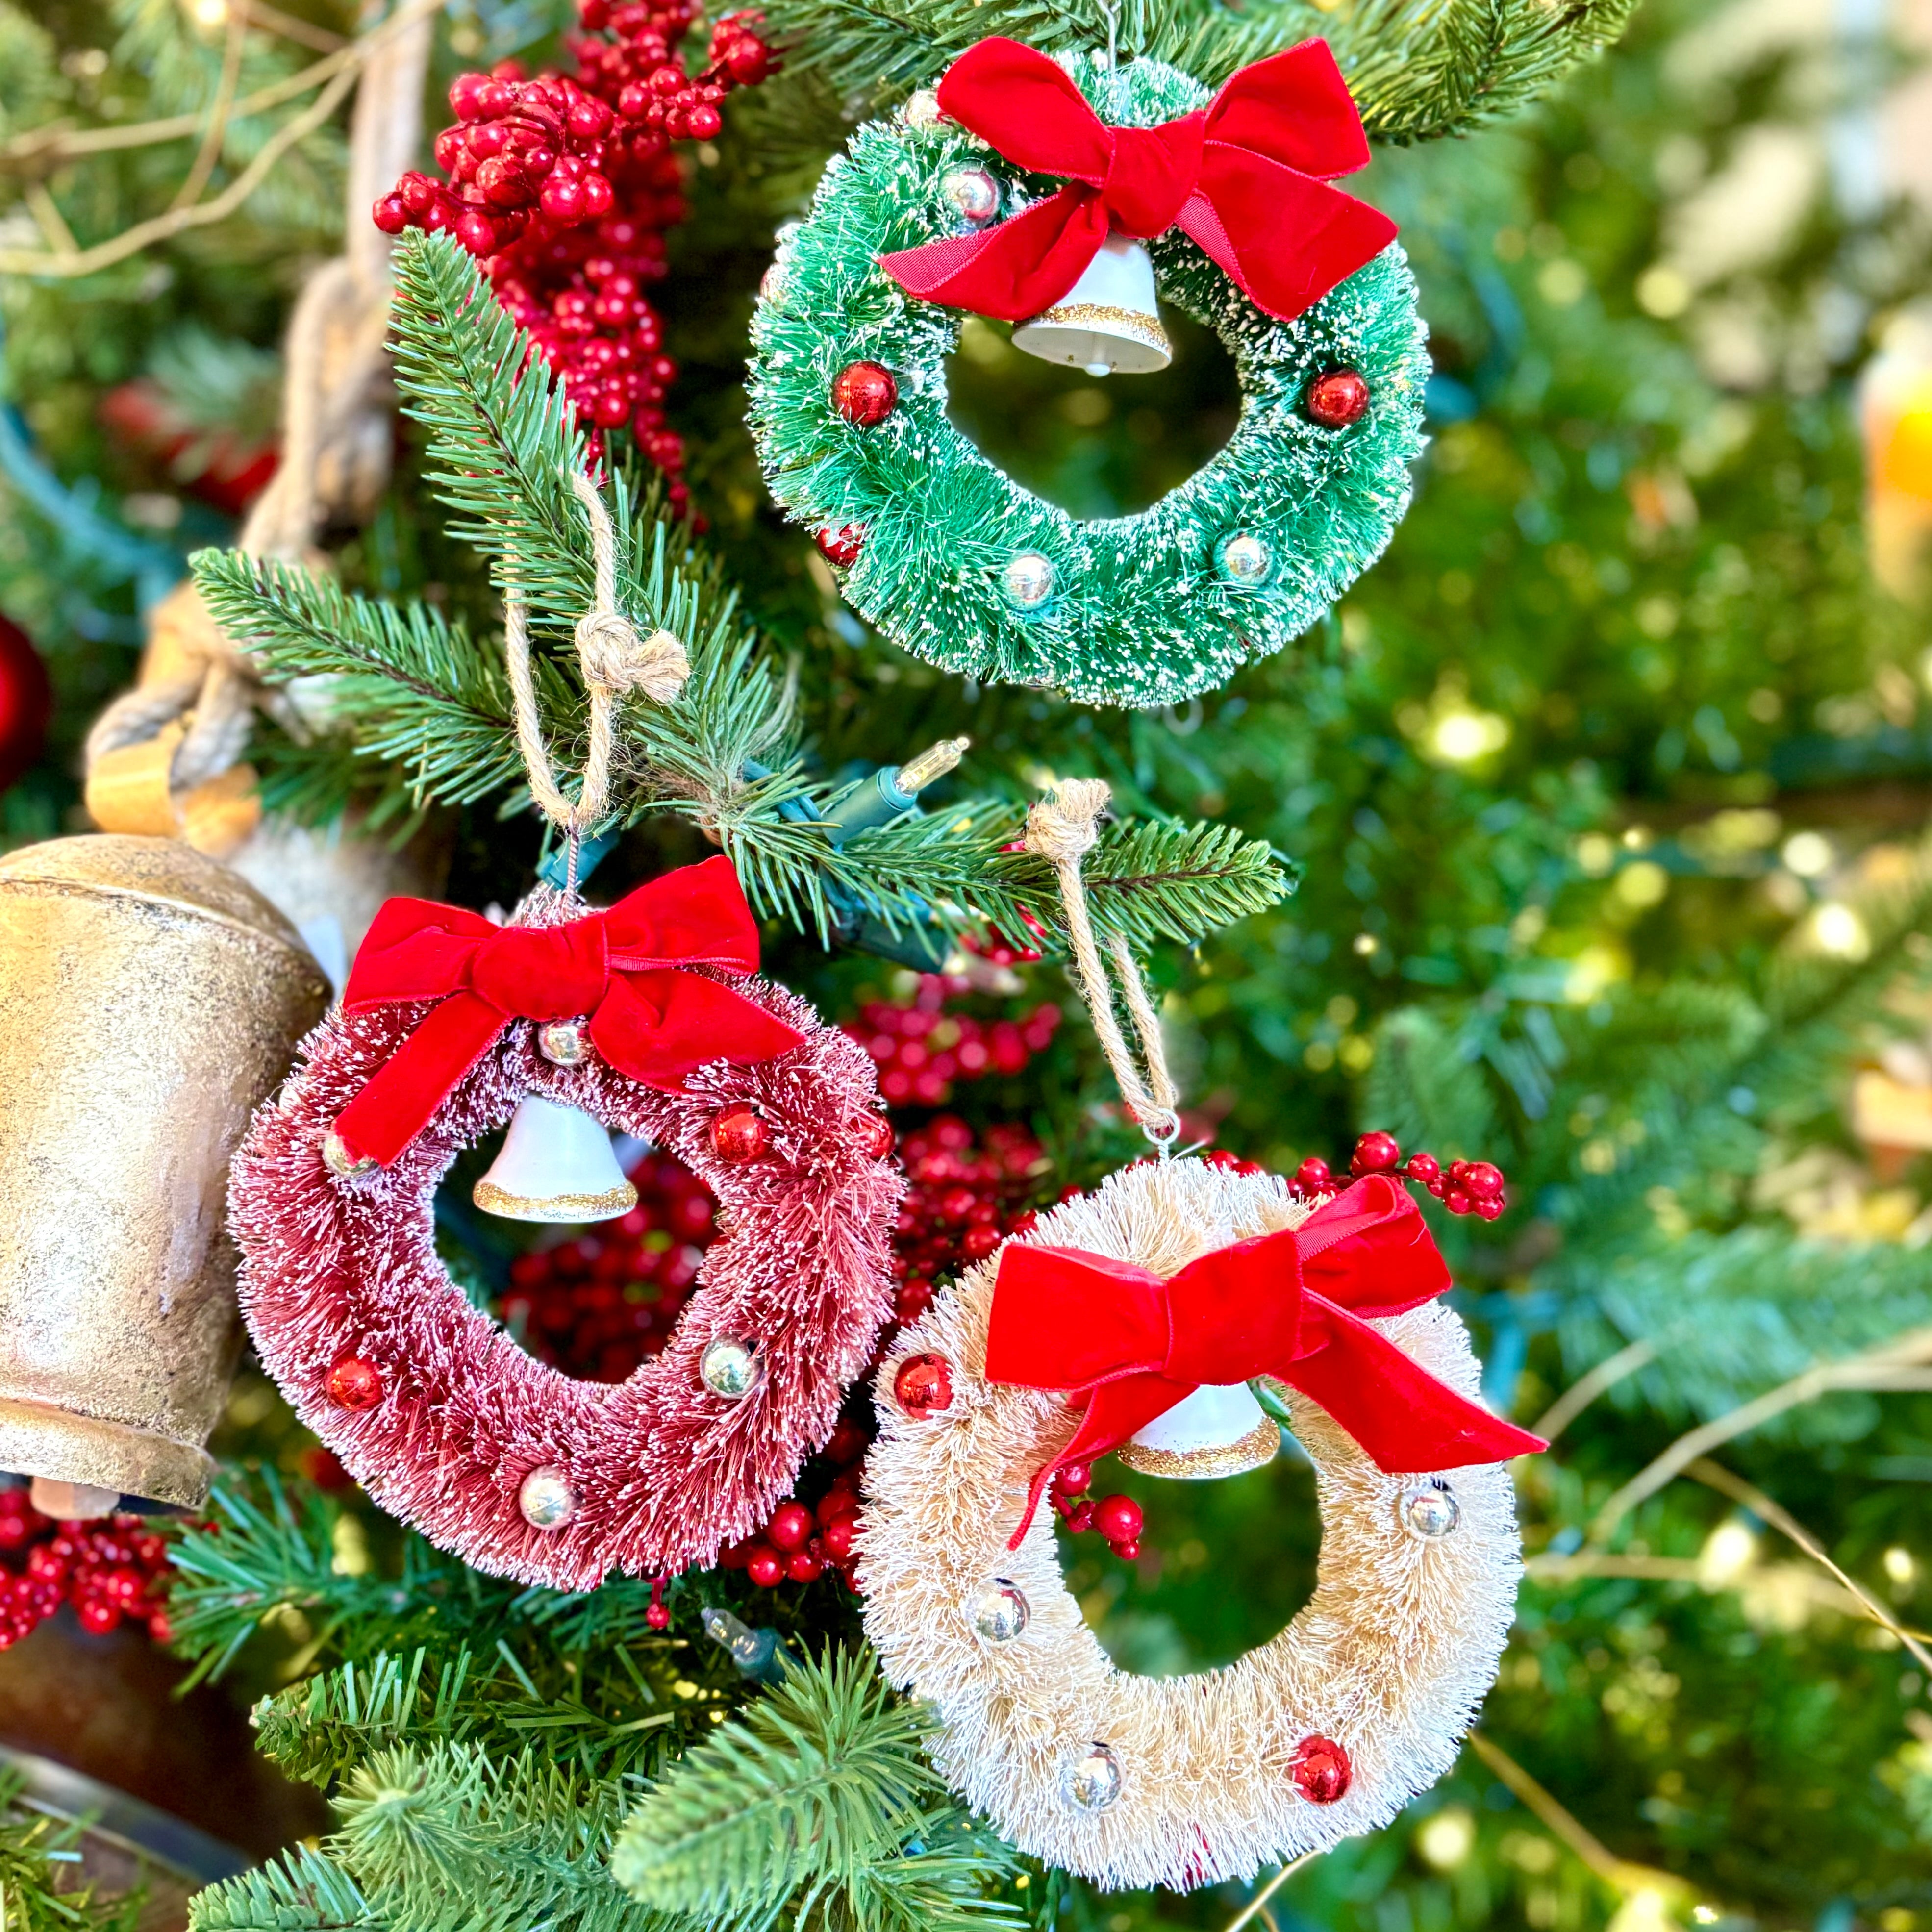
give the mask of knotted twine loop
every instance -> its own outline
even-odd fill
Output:
[[[1145,1078],[1114,1017],[1113,984],[1089,914],[1082,875],[1082,861],[1098,840],[1097,824],[1111,800],[1110,788],[1103,780],[1065,780],[1029,809],[1024,848],[1051,862],[1058,874],[1074,962],[1090,1019],[1125,1103],[1148,1138],[1165,1159],[1179,1132],[1178,1092],[1168,1069],[1160,1022],[1125,939],[1114,934],[1106,942],[1119,987],[1138,1036]]]
[[[662,628],[644,639],[616,606],[616,536],[599,492],[585,476],[572,469],[565,474],[588,514],[593,544],[593,606],[580,617],[574,630],[579,664],[590,700],[589,742],[578,796],[574,802],[560,788],[552,772],[542,736],[528,635],[526,607],[514,590],[506,596],[506,647],[518,737],[533,797],[550,822],[563,832],[568,842],[568,892],[574,892],[578,850],[583,832],[601,822],[608,808],[610,771],[614,748],[614,715],[618,702],[635,692],[664,704],[677,698],[691,670],[686,647],[672,632]]]

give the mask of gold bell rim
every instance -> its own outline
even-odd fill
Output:
[[[201,1446],[107,1418],[87,1415],[55,1403],[0,1396],[0,1466],[19,1473],[104,1489],[179,1508],[195,1510],[204,1505],[216,1465]]]
[[[472,1197],[475,1206],[499,1217],[535,1222],[564,1223],[608,1219],[627,1213],[635,1205],[638,1197],[635,1186],[628,1180],[602,1192],[531,1197],[512,1194],[486,1178],[476,1183]]]
[[[1079,302],[1054,305],[1019,326],[1023,328],[1049,327],[1106,332],[1130,338],[1172,359],[1172,343],[1157,317],[1138,310],[1109,304]]]
[[[1256,1426],[1234,1442],[1184,1450],[1162,1449],[1127,1442],[1115,1451],[1118,1460],[1126,1468],[1136,1473],[1173,1479],[1205,1480],[1239,1474],[1264,1466],[1274,1458],[1280,1448],[1280,1428],[1265,1415]]]

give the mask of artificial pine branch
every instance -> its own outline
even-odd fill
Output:
[[[21,1807],[22,1777],[13,1768],[0,1767],[0,1926],[8,1932],[136,1932],[142,1914],[144,1897],[140,1891],[104,1898],[91,1887],[74,1884],[71,1864],[82,1828]]]
[[[1558,9],[1541,0],[1368,0],[1352,9],[1334,10],[1302,0],[1278,0],[1235,10],[1215,1],[1126,0],[1117,8],[1094,0],[1054,6],[1040,0],[775,0],[764,10],[771,28],[790,43],[795,68],[830,72],[848,91],[900,92],[932,81],[964,48],[987,35],[1003,34],[1056,54],[1113,48],[1121,58],[1147,57],[1174,63],[1213,86],[1241,67],[1318,34],[1328,40],[1348,82],[1371,140],[1402,144],[1454,135],[1513,113],[1616,38],[1634,9],[1635,0],[1583,0]]]
[[[624,704],[613,787],[620,826],[662,811],[695,822],[733,858],[754,908],[830,940],[854,906],[896,932],[931,923],[956,936],[987,922],[1016,935],[1027,914],[1049,931],[1057,925],[1057,886],[1045,862],[1005,853],[1022,830],[1017,806],[980,800],[861,830],[841,844],[826,824],[854,790],[810,779],[795,749],[789,688],[760,653],[714,572],[616,473],[610,478],[619,603],[640,626],[669,628],[685,643],[692,673],[676,703]],[[398,369],[412,410],[429,428],[434,478],[471,542],[491,557],[499,584],[525,599],[530,614],[539,709],[550,742],[567,751],[582,741],[588,707],[572,665],[541,647],[566,639],[594,596],[590,532],[566,478],[586,457],[558,388],[470,260],[446,236],[410,236],[398,250]],[[349,596],[303,573],[227,552],[198,556],[197,577],[215,616],[278,676],[328,676],[331,711],[359,754],[401,776],[418,803],[472,804],[518,790],[521,778],[506,682],[494,655],[435,611]],[[1090,884],[1096,922],[1140,944],[1166,937],[1186,941],[1274,902],[1288,885],[1269,847],[1222,826],[1118,827],[1094,860]]]
[[[925,1723],[915,1707],[892,1696],[868,1653],[836,1653],[800,1667],[740,1718],[696,1746],[656,1783],[621,1830],[610,1858],[614,1878],[643,1904],[722,1932],[746,1932],[774,1924],[788,1908],[793,1923],[842,1924],[862,1932],[961,1932],[1019,1922],[1018,1907],[985,1896],[986,1888],[1018,1869],[1011,1850],[976,1831],[951,1802],[922,1750]]]

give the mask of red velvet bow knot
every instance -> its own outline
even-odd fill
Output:
[[[1085,1414],[1072,1441],[1033,1476],[1027,1510],[1011,1546],[1022,1539],[1055,1469],[1102,1456],[1204,1384],[1226,1385],[1268,1375],[1316,1401],[1384,1472],[1425,1472],[1496,1461],[1544,1448],[1545,1443],[1453,1390],[1368,1323],[1420,1305],[1450,1286],[1447,1268],[1414,1201],[1400,1184],[1378,1174],[1366,1177],[1324,1204],[1299,1227],[1240,1241],[1199,1257],[1171,1277],[1084,1250],[1010,1243],[1003,1252],[990,1315],[986,1358],[988,1380],[1084,1396]]]
[[[1263,310],[1291,321],[1386,248],[1397,231],[1385,215],[1328,184],[1369,161],[1367,142],[1348,88],[1325,42],[1314,39],[1236,73],[1205,109],[1151,128],[1112,128],[1102,122],[1066,71],[1045,55],[1010,39],[994,37],[970,47],[950,68],[937,90],[940,109],[1022,169],[1069,180],[1054,196],[982,231],[884,256],[882,264],[909,293],[1016,322],[1048,310],[1069,292],[1112,231],[1142,241],[1180,226]]]
[[[349,1012],[430,1000],[438,1002],[335,1121],[334,1130],[352,1154],[389,1163],[410,1144],[508,1024],[518,1019],[544,1022],[587,1015],[591,1042],[612,1068],[641,1084],[675,1090],[694,1067],[722,1058],[739,1064],[769,1059],[797,1045],[803,1036],[743,995],[690,968],[706,966],[738,976],[757,970],[758,932],[730,861],[721,856],[652,880],[608,909],[551,928],[498,927],[476,913],[418,898],[392,898],[380,908],[358,953],[343,999]]]

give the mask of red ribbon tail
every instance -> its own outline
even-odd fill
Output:
[[[1502,1461],[1546,1448],[1546,1443],[1454,1391],[1378,1331],[1346,1310],[1324,1301],[1322,1311],[1330,1340],[1318,1352],[1269,1372],[1317,1402],[1385,1473],[1424,1472]]]
[[[1144,1426],[1193,1393],[1195,1384],[1175,1382],[1151,1372],[1136,1374],[1096,1387],[1090,1393],[1082,1422],[1066,1446],[1037,1469],[1030,1483],[1027,1508],[1007,1547],[1017,1550],[1029,1529],[1053,1476],[1060,1468],[1072,1463],[1093,1462],[1114,1450]]]
[[[467,992],[454,994],[434,1008],[335,1119],[333,1130],[352,1156],[372,1157],[386,1167],[416,1138],[454,1087],[483,1055],[506,1024],[505,1016],[487,1000]]]
[[[1052,307],[1071,290],[1107,238],[1108,218],[1096,190],[1076,183],[1019,214],[977,235],[956,237],[880,256],[881,265],[908,292],[924,299],[1017,323]]]

